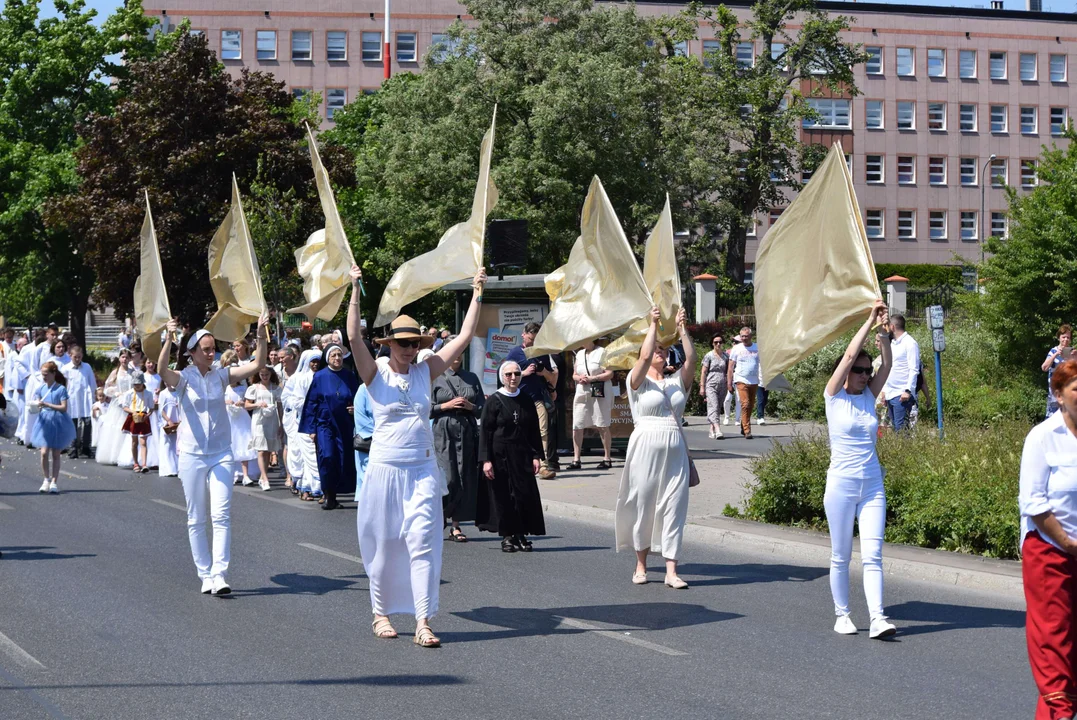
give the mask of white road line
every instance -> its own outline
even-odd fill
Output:
[[[46,670],[45,666],[0,631],[0,652],[6,655],[10,658],[17,664],[25,668],[35,670]]]
[[[687,653],[676,650],[627,634],[623,631],[605,630],[596,625],[570,618],[560,617],[560,625],[589,631],[599,635],[631,644],[670,656],[687,656]]]
[[[2,502],[0,502],[0,510],[14,510],[14,507]]]
[[[186,506],[159,499],[153,498],[151,500],[156,503],[172,508],[182,511],[186,512]]]
[[[61,470],[60,474],[77,479],[84,480],[88,480],[89,478],[85,476],[76,474],[65,470]]]
[[[354,562],[362,565],[363,561],[360,557],[348,554],[313,544],[307,543],[297,543],[301,546],[316,551],[336,557]]]
[[[305,510],[318,508],[318,503],[304,502],[294,499],[274,497],[261,490],[254,490],[243,488],[235,488],[234,493],[237,493],[256,498],[280,503],[292,508]]]

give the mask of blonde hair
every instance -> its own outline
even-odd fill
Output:
[[[222,353],[220,360],[220,367],[228,367],[238,362],[238,354],[233,350],[229,349]]]

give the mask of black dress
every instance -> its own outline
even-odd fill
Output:
[[[544,458],[537,414],[532,400],[525,393],[513,398],[499,392],[489,396],[482,414],[478,463],[493,462],[494,480],[489,480],[482,474],[482,488],[479,493],[476,524],[480,530],[497,533],[503,537],[519,535],[545,535],[545,526],[538,485],[534,475],[533,460]]]
[[[466,370],[455,372],[449,369],[434,381],[431,394],[434,445],[439,465],[447,480],[448,494],[443,499],[443,513],[446,524],[451,519],[458,522],[474,520],[477,503],[478,480],[480,473],[477,457],[479,434],[477,423],[485,401],[478,376]],[[474,410],[454,409],[444,410],[441,405],[462,396],[474,405]]]

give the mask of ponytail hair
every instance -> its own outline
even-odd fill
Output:
[[[55,382],[60,385],[66,387],[66,377],[60,372],[56,363],[52,361],[47,361],[41,364],[41,370],[45,370],[47,368],[51,368],[51,371],[54,375]]]

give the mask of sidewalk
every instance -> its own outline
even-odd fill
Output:
[[[828,534],[723,517],[722,511],[726,504],[739,505],[745,494],[745,485],[751,481],[750,461],[768,450],[774,442],[786,441],[795,435],[821,430],[821,426],[807,423],[771,423],[753,430],[754,440],[742,439],[736,426],[722,426],[727,439],[710,441],[705,417],[689,417],[685,430],[691,453],[699,471],[701,484],[691,490],[686,541],[713,544],[737,543],[738,547],[816,565],[829,566],[830,546]],[[885,574],[1023,596],[1020,563],[902,545],[885,544],[883,553]],[[593,467],[602,458],[597,454],[582,457],[584,468],[579,471],[561,471],[555,480],[539,481],[544,507],[549,514],[609,525],[611,534],[623,459],[614,455],[614,468],[605,472]],[[853,570],[859,569],[859,553],[853,553]],[[562,467],[572,459],[562,456]]]

